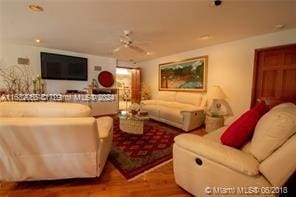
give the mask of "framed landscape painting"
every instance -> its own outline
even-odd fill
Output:
[[[172,91],[206,91],[207,70],[207,66],[208,56],[203,56],[201,57],[197,57],[179,61],[175,62],[164,63],[159,65],[159,90]]]

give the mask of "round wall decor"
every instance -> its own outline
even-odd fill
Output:
[[[101,85],[105,87],[111,87],[114,83],[114,78],[112,73],[107,71],[103,71],[101,72],[100,72],[98,76],[98,80]]]

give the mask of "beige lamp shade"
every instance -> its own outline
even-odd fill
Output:
[[[210,88],[208,92],[207,97],[210,99],[217,99],[221,100],[226,98],[226,96],[223,91],[221,87],[217,85],[211,87]]]

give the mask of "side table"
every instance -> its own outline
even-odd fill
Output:
[[[212,117],[207,115],[205,121],[205,129],[207,133],[208,131],[208,133],[224,126],[224,118],[223,116],[219,117]]]

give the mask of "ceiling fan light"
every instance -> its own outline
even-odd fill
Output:
[[[207,40],[211,38],[209,35],[204,35],[199,38],[201,40]]]
[[[27,7],[32,11],[37,12],[42,12],[43,10],[43,8],[41,6],[33,4],[31,4]]]
[[[280,30],[284,28],[285,28],[285,24],[277,24],[274,26],[275,30]]]

